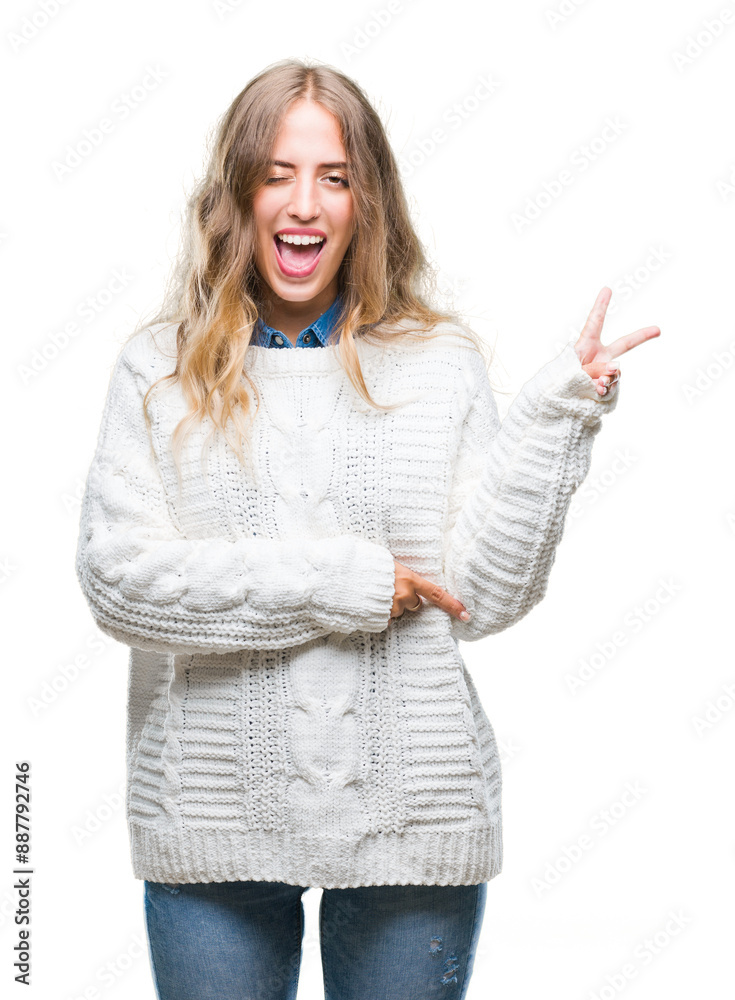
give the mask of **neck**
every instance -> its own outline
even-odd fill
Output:
[[[294,343],[300,332],[312,323],[330,307],[338,293],[335,281],[312,299],[304,302],[289,301],[276,296],[270,297],[271,311],[266,321],[268,325],[281,332]]]

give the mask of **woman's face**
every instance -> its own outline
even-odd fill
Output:
[[[337,273],[354,231],[353,195],[347,184],[346,153],[340,138],[337,120],[320,105],[301,99],[285,114],[275,145],[269,178],[255,195],[253,207],[257,233],[256,265],[262,277],[278,298],[291,302],[318,302],[321,309],[327,308],[338,292]],[[286,243],[279,238],[278,234],[305,233],[302,244]],[[307,235],[322,236],[322,241],[307,242]]]

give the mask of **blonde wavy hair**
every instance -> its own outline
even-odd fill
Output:
[[[414,230],[396,162],[380,119],[362,89],[350,78],[329,66],[288,58],[267,67],[247,83],[218,122],[205,174],[187,199],[182,244],[158,313],[140,324],[128,340],[155,323],[178,324],[176,368],[150,386],[144,398],[145,419],[150,431],[147,397],[162,381],[178,381],[189,409],[173,431],[172,446],[177,468],[185,435],[207,417],[212,421],[212,433],[219,428],[243,463],[242,444],[248,440],[246,418],[254,416],[248,385],[260,403],[256,387],[247,374],[247,353],[258,317],[269,317],[269,291],[255,264],[256,228],[252,207],[254,196],[270,175],[272,154],[282,118],[295,102],[306,100],[318,103],[336,118],[346,153],[348,180],[353,199],[356,228],[338,272],[339,293],[345,304],[335,335],[339,361],[359,395],[374,408],[388,410],[399,404],[383,405],[373,399],[364,380],[354,339],[359,337],[386,342],[395,338],[424,339],[446,332],[433,329],[440,323],[452,323],[489,364],[488,346],[452,311],[438,311],[429,304],[437,278]],[[228,433],[230,420],[238,433],[234,441]]]

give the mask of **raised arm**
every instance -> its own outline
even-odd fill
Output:
[[[619,390],[616,382],[603,397],[597,393],[594,380],[585,371],[571,343],[522,387],[501,424],[483,360],[474,352],[469,352],[473,398],[464,421],[451,495],[443,558],[445,589],[464,604],[472,616],[468,623],[452,617],[451,632],[459,640],[474,641],[506,629],[527,614],[543,598],[572,495],[588,473],[593,440],[601,426],[602,415],[615,408]]]
[[[143,416],[142,399],[148,385],[130,360],[126,346],[117,359],[109,386],[94,456],[87,478],[82,504],[76,556],[76,574],[98,628],[119,641],[139,649],[179,653],[224,653],[244,649],[275,649],[298,645],[326,634],[384,630],[388,626],[394,591],[395,562],[388,548],[356,535],[345,534],[322,540],[188,539],[173,522]]]

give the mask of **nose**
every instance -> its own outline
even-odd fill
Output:
[[[295,183],[291,190],[292,197],[287,210],[292,217],[307,222],[318,217],[320,212],[318,189],[315,181],[303,175],[296,179]]]

